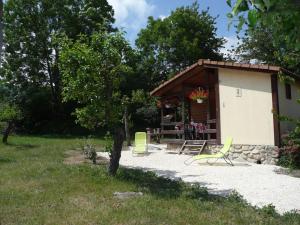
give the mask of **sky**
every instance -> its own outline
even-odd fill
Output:
[[[190,5],[196,0],[108,0],[109,4],[113,6],[115,13],[116,22],[116,26],[123,29],[126,33],[126,37],[130,42],[133,45],[139,31],[146,26],[148,17],[152,16],[155,18],[164,18],[170,15],[171,11],[175,10],[178,7]],[[226,4],[226,0],[197,0],[200,6],[200,10],[206,10],[209,6],[209,14],[215,17],[218,16],[216,20],[217,24],[217,35],[220,37],[224,37],[227,41],[227,42],[221,52],[226,53],[227,49],[230,49],[232,45],[236,45],[237,41],[236,35],[234,26],[228,30],[228,21],[226,15],[230,11],[230,7]]]

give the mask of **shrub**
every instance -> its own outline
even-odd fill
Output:
[[[97,155],[95,147],[91,142],[89,139],[87,139],[85,145],[83,147],[83,154],[84,154],[86,159],[89,159],[94,163],[92,164],[96,164]]]
[[[272,216],[273,217],[279,216],[278,215],[278,213],[277,213],[274,205],[270,204],[269,205],[263,206],[261,209],[262,212],[267,214],[268,215]]]
[[[292,170],[295,169],[300,168],[300,144],[297,140],[289,139],[284,142],[284,146],[280,149],[280,155],[279,162],[278,162],[280,166],[286,167]]]

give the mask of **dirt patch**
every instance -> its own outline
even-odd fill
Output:
[[[81,164],[86,163],[92,164],[92,161],[88,159],[86,159],[84,154],[83,154],[81,150],[70,150],[65,152],[66,156],[65,161],[64,159],[64,164],[71,165]],[[96,164],[100,165],[101,164],[107,164],[108,160],[106,158],[99,156],[98,155],[96,162]]]

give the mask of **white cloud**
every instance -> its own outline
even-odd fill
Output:
[[[115,13],[116,22],[116,26],[119,27],[124,28],[126,32],[132,36],[133,36],[132,33],[137,33],[141,27],[145,25],[147,21],[148,16],[150,16],[154,10],[155,6],[149,3],[145,0],[108,0],[109,4],[112,5]]]
[[[162,20],[163,20],[168,16],[162,15],[161,15],[158,17]]]
[[[228,54],[232,55],[231,54],[229,51],[230,50],[233,48],[234,48],[238,46],[238,42],[239,42],[236,36],[233,36],[229,37],[224,37],[224,38],[227,42],[224,44],[224,48],[223,48],[219,51],[224,54]]]

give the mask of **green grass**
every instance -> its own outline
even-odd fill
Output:
[[[0,143],[0,225],[7,225],[13,224],[22,225],[41,225],[46,224],[57,225],[124,224],[150,224],[157,225],[162,224],[251,224],[300,224],[300,216],[292,213],[281,216],[275,213],[272,207],[267,207],[261,210],[255,208],[248,205],[236,195],[226,199],[208,195],[206,190],[197,186],[193,187],[188,186],[181,182],[177,182],[157,177],[151,173],[144,173],[138,170],[121,169],[116,177],[107,176],[105,166],[88,164],[78,165],[67,165],[63,163],[66,151],[76,149],[85,142],[81,139],[68,138],[34,137],[9,137],[10,145],[5,146]],[[112,197],[115,191],[141,191],[145,194],[141,197],[125,200],[118,200]],[[98,147],[104,143],[100,140],[94,140]]]

